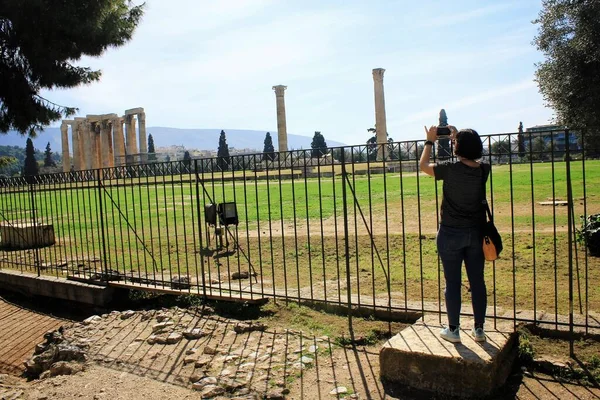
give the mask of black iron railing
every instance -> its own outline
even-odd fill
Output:
[[[2,235],[12,234],[11,245],[0,250],[0,267],[106,283],[241,299],[271,298],[322,303],[372,315],[397,310],[443,313],[443,276],[435,245],[442,191],[439,182],[418,172],[418,161],[424,141],[407,141],[383,145],[384,159],[378,159],[378,146],[369,144],[328,149],[327,155],[307,150],[158,163],[0,180],[0,216]],[[556,142],[556,131],[543,134],[512,133],[484,136],[485,162],[493,165],[486,194],[506,246],[501,258],[485,266],[491,317],[516,320],[586,328],[600,328],[600,259],[589,255],[584,244],[577,242],[580,217],[600,213],[600,163],[579,146]],[[235,202],[236,220],[218,212],[213,219],[210,206]],[[55,245],[44,245],[40,227],[53,228]],[[449,149],[441,148],[439,162],[454,162]],[[466,295],[464,311],[470,310]]]

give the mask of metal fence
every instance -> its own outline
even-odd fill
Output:
[[[417,172],[423,141],[407,141],[381,145],[366,145],[158,163],[0,180],[0,268],[16,269],[111,285],[197,294],[205,297],[247,300],[273,298],[330,305],[366,315],[381,315],[394,310],[443,313],[443,274],[435,245],[442,191],[440,182]],[[549,132],[541,142],[530,134],[512,133],[484,136],[484,161],[493,165],[486,194],[506,246],[500,259],[485,266],[490,317],[576,328],[600,328],[600,258],[590,256],[585,245],[577,241],[580,218],[600,212],[600,161],[591,159],[582,147],[555,146],[553,132]],[[440,162],[454,162],[449,143],[439,147]],[[464,312],[468,313],[468,282],[464,279]]]

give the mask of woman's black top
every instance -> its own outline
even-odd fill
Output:
[[[483,179],[487,180],[490,170],[490,164],[481,164],[481,167],[470,167],[460,162],[455,163],[438,165],[434,166],[434,170],[435,180],[443,180],[443,196],[441,208],[441,224],[446,226],[455,227],[480,227],[485,215],[482,203],[482,191]]]

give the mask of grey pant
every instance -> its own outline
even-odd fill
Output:
[[[443,265],[446,286],[445,291],[446,306],[449,325],[460,325],[461,297],[461,280],[462,264],[464,260],[471,290],[473,313],[476,324],[484,324],[487,304],[487,297],[484,276],[484,265],[485,261],[482,249],[482,236],[479,228],[456,228],[441,225],[437,235],[437,246],[439,255]]]

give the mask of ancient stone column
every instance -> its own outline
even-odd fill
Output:
[[[383,77],[385,69],[381,68],[377,68],[372,70],[374,82],[375,113],[376,115],[376,138],[378,145],[381,144],[387,143],[387,129],[385,108],[385,104],[383,82]],[[378,149],[378,160],[382,160],[384,152],[385,146],[380,146]]]
[[[62,148],[62,152],[63,172],[70,172],[70,163],[71,163],[70,159],[69,148],[68,129],[68,125],[66,121],[62,121],[60,129],[61,133]]]
[[[287,87],[283,85],[276,85],[278,86],[273,86],[273,90],[275,90],[276,97],[277,113],[278,137],[278,151],[283,152],[287,151],[287,133],[286,118],[285,107],[284,92]]]
[[[127,164],[131,164],[135,162],[135,158],[138,153],[136,138],[135,120],[133,114],[126,114],[125,117],[126,141],[127,149]]]
[[[95,133],[94,137],[95,141],[95,154],[96,156],[94,160],[94,169],[98,169],[102,167],[102,151],[101,146],[102,148],[101,134],[102,130],[101,121],[94,122],[94,133]]]
[[[85,119],[83,118],[75,118],[73,124],[71,124],[72,132],[73,159],[74,170],[79,171],[85,169],[83,148],[84,148],[85,139],[82,133]]]
[[[142,163],[148,163],[148,155],[146,129],[146,120],[145,111],[137,114],[139,125],[139,150]]]
[[[87,161],[87,165],[88,169],[97,169],[102,166],[101,159],[101,148],[100,123],[102,119],[102,115],[87,115],[86,118],[88,123],[86,127],[89,127],[89,132],[87,136],[89,140],[87,148],[88,154],[86,155],[90,158]]]
[[[116,117],[112,119],[113,135],[114,162],[114,165],[118,166],[125,165],[125,143],[123,133],[123,118]]]
[[[109,168],[114,166],[114,155],[113,151],[112,130],[112,125],[110,119],[103,119],[100,124],[101,126],[100,138],[101,146],[101,160],[100,158],[102,168]]]

